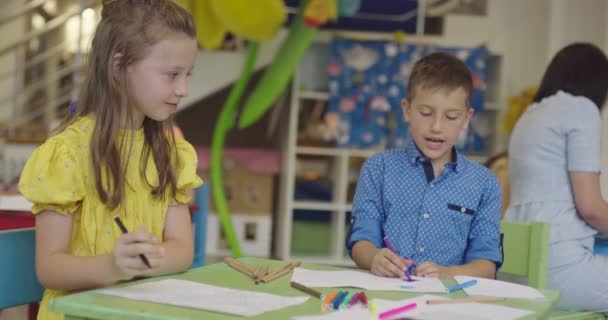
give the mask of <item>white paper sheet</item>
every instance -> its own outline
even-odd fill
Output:
[[[103,294],[112,295],[137,300],[149,301],[164,304],[194,308],[244,316],[254,316],[266,312],[271,311],[306,302],[310,297],[286,297],[264,293],[226,288],[189,281],[173,279],[166,279],[154,282],[149,282],[137,285],[119,288],[102,289],[95,291]]]
[[[471,303],[455,304],[439,304],[427,305],[426,300],[447,299],[444,297],[429,295],[424,295],[414,298],[396,301],[380,299],[376,299],[378,311],[380,313],[398,307],[413,303],[417,303],[416,309],[399,314],[387,319],[387,320],[407,317],[408,319],[427,320],[459,320],[463,319],[482,320],[511,320],[518,319],[533,313],[532,311],[524,310],[492,304]],[[357,308],[347,310],[335,311],[321,315],[292,317],[293,320],[339,320],[343,319],[356,320],[370,320],[372,318],[368,309]]]
[[[465,276],[456,276],[455,278],[458,283],[462,283],[473,279],[477,279],[477,284],[463,290],[470,296],[485,296],[498,297],[522,299],[541,300],[547,299],[541,292],[534,288],[527,286],[503,281]]]
[[[354,287],[369,290],[401,291],[425,293],[444,293],[448,291],[439,279],[434,278],[411,277],[418,281],[408,282],[401,279],[376,276],[367,272],[345,270],[347,271],[324,271],[296,268],[293,273],[292,280],[310,287]],[[405,286],[410,288],[401,288]]]

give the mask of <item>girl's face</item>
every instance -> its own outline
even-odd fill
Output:
[[[197,44],[196,40],[180,33],[172,33],[164,39],[153,45],[149,48],[146,56],[142,59],[127,66],[127,84],[133,115],[132,128],[139,128],[142,124],[145,117],[158,121],[163,121],[169,118],[177,109],[181,99],[187,95],[187,80],[193,67],[197,52]]]

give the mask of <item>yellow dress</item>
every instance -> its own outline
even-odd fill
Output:
[[[119,136],[133,137],[133,147],[127,161],[125,197],[125,205],[110,211],[100,200],[96,191],[89,145],[95,123],[92,118],[82,117],[59,134],[50,138],[34,152],[22,172],[19,184],[19,189],[23,196],[34,204],[31,212],[35,214],[48,209],[64,214],[74,214],[71,240],[71,254],[78,256],[92,256],[110,253],[113,249],[115,240],[122,234],[111,218],[117,213],[129,231],[143,224],[157,239],[161,240],[168,206],[173,202],[185,204],[191,200],[186,191],[200,186],[202,182],[196,174],[197,161],[196,154],[192,146],[184,140],[177,140],[178,163],[177,180],[178,193],[173,199],[153,197],[147,184],[140,176],[140,156],[144,143],[143,129],[120,132]],[[38,319],[63,319],[63,315],[49,311],[48,304],[51,299],[69,293],[64,291],[46,289],[39,310]],[[151,184],[158,184],[155,163],[150,158],[146,174]]]

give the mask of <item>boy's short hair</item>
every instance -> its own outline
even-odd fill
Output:
[[[410,101],[415,97],[415,91],[419,88],[444,89],[455,90],[459,88],[463,89],[467,95],[466,102],[469,106],[472,95],[473,83],[471,74],[468,68],[461,60],[450,54],[441,52],[436,52],[428,55],[416,62],[408,80],[408,94]]]

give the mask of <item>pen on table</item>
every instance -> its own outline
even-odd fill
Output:
[[[118,216],[119,215],[117,215],[112,218],[121,230],[123,234],[127,234],[129,232],[128,231]],[[148,268],[152,268],[148,260],[144,254],[139,254],[139,256],[143,262]]]
[[[326,310],[330,308],[330,305],[333,305],[332,302],[339,292],[337,291],[332,291],[326,298],[322,305],[322,310]]]
[[[347,307],[349,308],[356,304],[358,301],[362,292],[360,292],[353,295],[353,296],[348,303]]]
[[[388,249],[398,256],[399,256],[398,252],[396,250],[393,246],[390,240],[386,235],[383,239],[385,244]],[[408,279],[406,280],[411,282],[412,280],[410,276],[409,271],[407,268],[405,271],[404,269],[404,274],[406,277]],[[412,262],[414,262],[411,258],[407,257],[407,259],[412,260]]]
[[[371,315],[373,319],[378,319],[378,317],[377,304],[375,299],[372,299],[369,304],[369,310]]]
[[[345,310],[348,306],[348,304],[352,298],[354,296],[355,292],[349,292],[344,298],[340,304],[338,308],[338,309],[343,310]]]
[[[348,293],[347,291],[341,291],[335,298],[332,303],[333,305],[333,309],[338,310],[339,310],[339,307],[342,301]]]
[[[368,299],[365,293],[366,292],[361,292],[361,296],[360,294],[359,298],[364,306],[367,307],[368,305]]]
[[[478,283],[476,279],[472,279],[474,280],[470,280],[463,283],[448,287],[447,289],[449,293],[462,289],[470,287]]]
[[[394,316],[401,313],[409,311],[416,308],[418,304],[414,303],[413,303],[406,305],[392,309],[383,312],[378,315],[379,320],[383,320]]]

